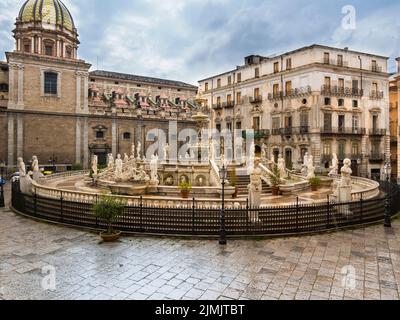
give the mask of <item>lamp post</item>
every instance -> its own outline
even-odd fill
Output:
[[[222,186],[222,199],[221,212],[220,237],[219,244],[222,245],[226,245],[227,243],[226,237],[225,220],[225,203],[224,205],[225,197],[225,186],[227,178],[227,170],[224,163],[223,163],[222,167],[219,172]]]
[[[5,164],[3,161],[0,164],[0,208],[4,208],[5,207],[4,194],[4,189],[3,187],[6,182],[4,178],[3,179]]]

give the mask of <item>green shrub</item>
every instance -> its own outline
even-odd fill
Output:
[[[276,187],[280,185],[281,184],[281,180],[280,171],[276,163],[272,167],[272,171],[271,169],[272,174],[268,172],[268,176],[271,183],[273,187]]]
[[[179,189],[183,191],[191,191],[192,189],[192,184],[184,182],[183,182],[179,184]]]
[[[313,177],[315,178],[310,178],[309,181],[310,185],[313,186],[317,187],[321,185],[321,179],[318,177]]]
[[[117,198],[109,196],[103,196],[98,203],[93,204],[93,212],[96,217],[106,222],[107,226],[107,233],[112,235],[112,222],[116,220],[120,216],[122,215],[126,206],[126,202]]]

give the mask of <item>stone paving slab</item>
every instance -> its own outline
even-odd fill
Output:
[[[399,299],[400,277],[400,221],[394,221],[392,230],[387,230],[381,225],[362,229],[310,236],[268,240],[240,240],[230,241],[225,249],[213,240],[186,240],[170,238],[160,238],[126,237],[115,243],[101,243],[98,235],[74,229],[36,222],[16,215],[7,209],[0,209],[0,299],[61,299],[65,300],[132,299],[178,299],[225,300],[236,299],[271,300],[376,299]],[[55,271],[55,290],[44,290],[42,286],[50,269]]]

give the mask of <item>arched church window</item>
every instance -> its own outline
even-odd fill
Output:
[[[69,46],[67,46],[66,49],[65,54],[66,52],[66,58],[67,58],[71,59],[72,57],[72,48]]]
[[[27,39],[24,39],[23,42],[23,51],[26,53],[30,53],[31,51],[31,40]]]

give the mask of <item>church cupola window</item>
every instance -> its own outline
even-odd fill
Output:
[[[44,51],[45,55],[50,56],[54,56],[54,46],[53,42],[47,41],[44,44]]]

